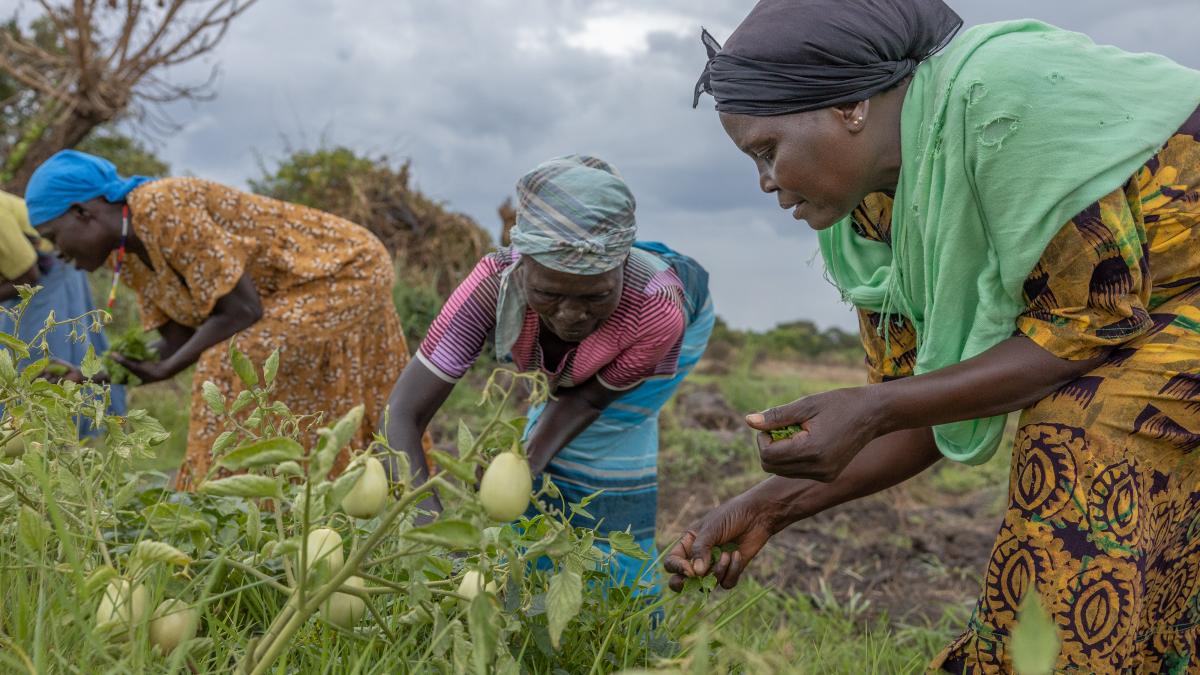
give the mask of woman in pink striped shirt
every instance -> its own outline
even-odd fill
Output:
[[[520,205],[510,247],[485,256],[444,305],[412,363],[400,377],[390,399],[386,433],[390,447],[404,450],[418,482],[429,475],[419,439],[430,419],[491,340],[498,359],[524,371],[542,370],[556,396],[548,405],[532,409],[525,439],[533,473],[550,475],[563,495],[564,505],[604,490],[588,507],[603,533],[629,530],[650,557],[654,557],[658,412],[702,355],[715,319],[702,266],[660,244],[636,243],[635,201],[626,184],[608,164],[594,157],[568,156],[544,163],[518,181]],[[657,590],[656,574],[651,565],[619,553],[611,575],[619,582]]]

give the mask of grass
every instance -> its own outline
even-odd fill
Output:
[[[860,597],[808,596],[796,589],[765,587],[748,578],[733,592],[715,591],[698,617],[688,598],[667,597],[664,623],[654,635],[631,623],[613,625],[620,635],[595,638],[609,642],[597,651],[594,672],[612,672],[630,666],[685,672],[918,673],[966,621],[957,608],[947,611],[933,626],[896,625],[885,616],[868,612]],[[183,672],[183,663],[148,657],[134,662],[115,658],[89,634],[94,603],[81,604],[75,590],[40,571],[31,574],[10,557],[0,569],[0,669],[7,672],[75,672],[121,672],[133,665],[141,672]],[[762,478],[751,433],[716,433],[669,423],[661,431],[660,480],[674,484],[705,484],[718,499],[728,498]],[[430,635],[414,631],[391,643],[377,635],[339,633],[324,625],[309,624],[296,637],[294,647],[275,672],[378,673],[401,671],[418,656],[450,662],[431,645]],[[694,373],[687,386],[715,386],[737,413],[755,411],[849,383],[845,380],[817,379],[757,366],[748,359],[734,358],[722,374]],[[130,408],[145,408],[173,434],[141,468],[168,471],[178,467],[186,448],[191,376],[190,370],[171,381],[130,390]],[[1008,465],[1006,457],[979,468],[944,462],[926,478],[934,491],[958,496],[1005,483]],[[433,423],[436,443],[452,445],[459,418],[475,426],[480,416],[477,386],[457,386]],[[222,653],[222,643],[238,644],[245,636],[219,613],[205,616],[206,633],[216,646],[206,663],[219,671],[233,654]],[[265,593],[240,595],[238,611],[268,617],[277,609],[278,598]],[[648,640],[657,641],[663,660],[650,663],[626,660]],[[119,331],[136,311],[130,292],[123,288],[118,300]],[[96,653],[86,667],[63,660],[65,654]],[[417,296],[396,301],[425,307],[427,298]],[[680,411],[670,411],[663,417],[674,420]],[[98,293],[108,285],[94,280]],[[491,369],[487,363],[477,369],[481,374]],[[712,671],[699,664],[709,658]]]

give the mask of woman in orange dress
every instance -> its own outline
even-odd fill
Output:
[[[91,272],[112,257],[123,260],[121,276],[137,292],[144,329],[158,329],[157,361],[120,361],[145,383],[166,380],[195,363],[187,453],[176,482],[179,489],[194,489],[210,471],[212,446],[224,426],[202,397],[202,385],[210,380],[229,401],[243,388],[228,359],[228,340],[259,365],[277,348],[281,356],[274,396],[296,414],[323,413],[326,424],[362,403],[367,411],[355,445],[365,447],[409,354],[391,296],[395,270],[383,245],[363,227],[318,210],[247,193],[196,178],[121,178],[107,160],[74,151],[62,151],[43,164],[32,177],[25,195],[34,225],[68,260]],[[339,470],[346,462],[345,452],[334,468]]]

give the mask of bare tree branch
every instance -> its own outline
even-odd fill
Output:
[[[0,177],[0,181],[19,188],[32,170],[31,163],[82,140],[94,127],[131,112],[159,127],[171,124],[153,108],[180,99],[202,100],[210,96],[218,71],[215,67],[205,82],[187,84],[170,82],[164,72],[209,53],[223,40],[233,21],[246,12],[258,0],[158,0],[157,7],[148,6],[146,0],[33,0],[44,14],[57,42],[51,49],[19,31],[0,31],[0,75],[6,75],[43,101],[28,109],[53,110],[57,113],[50,127],[28,126],[41,134],[36,138],[20,135],[25,163]],[[4,147],[15,134],[6,129],[0,136],[0,157],[13,149]]]

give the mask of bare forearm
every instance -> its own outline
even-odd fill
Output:
[[[35,263],[31,268],[16,278],[9,280],[0,281],[0,302],[3,302],[18,298],[19,293],[16,287],[22,285],[33,286],[37,286],[40,276],[40,271]]]
[[[580,397],[571,396],[551,401],[538,422],[527,444],[531,469],[534,475],[540,474],[559,452],[597,419],[603,412]]]
[[[739,497],[753,500],[772,515],[775,532],[795,522],[849,501],[870,495],[901,483],[919,474],[937,462],[941,457],[929,428],[896,431],[878,438],[865,446],[835,480],[827,483],[805,479],[793,479],[776,476],[767,479]]]
[[[599,418],[608,405],[621,396],[624,392],[607,388],[594,376],[583,384],[561,391],[558,397],[548,403],[527,443],[532,471],[536,475],[542,472],[560,451]]]
[[[1013,337],[967,361],[929,373],[869,387],[878,398],[885,430],[910,429],[1009,413],[1029,406],[1099,365],[1104,358],[1081,361],[1070,361],[1056,357],[1025,337]]]
[[[168,359],[179,351],[195,333],[194,329],[180,324],[170,319],[166,324],[159,327],[158,331],[162,338],[153,345],[160,359]]]
[[[4,281],[0,283],[0,302],[4,302],[15,299],[19,297],[16,287],[12,282]]]
[[[421,439],[429,421],[416,419],[410,410],[401,405],[402,389],[398,382],[389,399],[385,433],[389,447],[394,451],[402,451],[408,459],[411,475],[416,486],[422,484],[429,478],[430,470],[425,455]],[[390,461],[386,463],[387,473],[399,480],[395,466]]]
[[[397,381],[389,397],[383,432],[391,449],[404,453],[408,460],[412,478],[417,485],[426,481],[431,473],[425,455],[423,441],[425,431],[435,415],[453,390],[454,384],[443,379],[431,370],[419,359],[415,359],[406,366]],[[403,480],[395,461],[389,456],[385,466],[389,476],[395,481]]]
[[[179,373],[198,361],[204,351],[232,337],[238,332],[253,325],[254,321],[245,316],[218,314],[214,314],[202,323],[181,347],[162,361],[164,369],[168,377]]]

